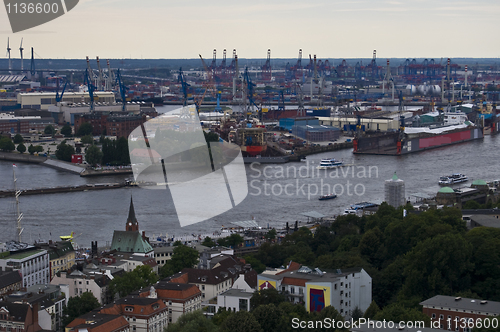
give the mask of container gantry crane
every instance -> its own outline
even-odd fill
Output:
[[[120,94],[122,101],[122,111],[126,111],[126,92],[129,88],[125,86],[121,76],[120,69],[117,70],[116,79],[116,83],[117,83],[119,88]]]
[[[178,83],[181,83],[181,87],[183,94],[183,106],[187,106],[188,94],[188,93],[187,89],[190,85],[185,81],[182,69],[182,66],[179,70],[177,82],[178,80]]]

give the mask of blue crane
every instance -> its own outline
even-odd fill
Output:
[[[66,88],[68,83],[68,81],[66,80],[60,95],[59,94],[60,83],[60,79],[58,76],[57,81],[56,98],[55,98],[57,103],[61,102]]]
[[[121,76],[120,69],[117,70],[116,79],[116,83],[118,84],[121,98],[122,100],[122,111],[126,111],[126,92],[129,88],[125,86],[122,80]]]
[[[253,105],[257,107],[259,114],[259,120],[262,121],[262,115],[261,108],[255,103],[254,96],[254,88],[255,84],[252,82],[248,72],[248,68],[246,66],[244,74],[244,79],[246,83],[247,89],[247,95],[249,102],[250,105]],[[247,116],[249,112],[247,110]]]
[[[87,86],[90,99],[90,111],[93,112],[94,110],[94,95],[95,87],[92,82],[92,78],[90,76],[88,69],[85,70],[84,82]]]
[[[183,106],[187,106],[188,94],[187,89],[190,85],[184,80],[184,74],[183,76],[182,66],[179,70],[178,78],[178,82],[181,83],[181,86],[183,94]]]

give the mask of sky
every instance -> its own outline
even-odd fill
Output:
[[[239,58],[266,58],[267,49],[271,49],[271,58],[297,58],[299,49],[303,49],[303,58],[315,53],[320,58],[371,58],[373,50],[377,50],[377,58],[437,58],[460,57],[495,58],[500,57],[500,44],[497,40],[500,20],[500,0],[457,1],[453,0],[349,0],[321,0],[254,0],[250,1],[230,0],[80,0],[79,4],[72,10],[59,18],[39,26],[14,34],[10,27],[5,7],[0,8],[0,43],[3,47],[0,57],[6,57],[7,38],[10,37],[11,54],[12,58],[19,58],[19,45],[22,37],[26,58],[30,47],[34,47],[38,58],[81,58],[98,56],[103,59],[109,58],[180,59],[197,58],[199,53],[208,60],[212,58],[213,49],[217,49],[217,56],[221,59],[223,49],[227,49],[229,59],[232,55],[232,50],[236,49]]]

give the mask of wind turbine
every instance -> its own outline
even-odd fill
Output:
[[[9,42],[9,38],[8,36],[7,52],[8,59],[9,63],[8,61],[9,70],[9,74],[12,74],[12,66],[11,55],[10,53],[11,49],[9,45],[10,45]]]
[[[23,39],[22,37],[21,41],[19,51],[20,49],[21,65],[21,73],[25,72],[24,71],[23,64],[23,52],[24,48],[22,47]]]

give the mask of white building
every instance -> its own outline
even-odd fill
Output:
[[[365,312],[372,300],[372,278],[368,275],[364,269],[360,268],[337,270],[337,273],[331,273],[323,272],[318,269],[313,270],[305,266],[301,266],[299,269],[295,262],[291,267],[277,274],[267,274],[265,273],[258,275],[258,289],[274,288],[285,293],[288,300],[294,303],[304,303],[308,312],[316,311],[320,311],[327,306],[332,306],[336,308],[342,316],[349,319],[353,310],[357,307]]]
[[[50,282],[49,258],[48,251],[40,249],[38,250],[28,249],[23,251],[14,252],[0,259],[0,267],[4,270],[8,267],[21,273],[23,280],[23,287],[27,288],[39,284],[46,284]]]
[[[250,300],[254,293],[246,292],[240,289],[231,289],[217,296],[217,304],[215,312],[219,312],[217,311],[221,308],[225,308],[227,310],[235,312],[242,311],[250,311]]]

